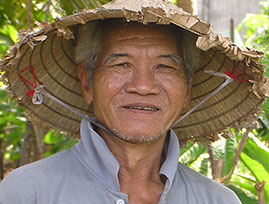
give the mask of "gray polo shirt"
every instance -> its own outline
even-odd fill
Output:
[[[79,143],[74,146],[69,150],[58,153],[50,157],[16,169],[5,178],[0,185],[0,203],[3,204],[128,204],[128,195],[120,192],[119,180],[117,175],[120,167],[118,162],[110,151],[103,139],[93,130],[89,122],[83,120],[81,124],[81,139]],[[177,138],[174,132],[170,130],[170,138],[166,154],[166,158],[159,173],[167,177],[165,187],[158,204],[240,204],[240,202],[234,193],[227,188],[203,176],[178,162],[179,150],[179,146]]]

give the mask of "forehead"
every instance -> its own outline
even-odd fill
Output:
[[[111,19],[113,20],[107,20],[103,22],[101,26],[103,31],[105,34],[109,34],[115,36],[119,36],[128,35],[136,33],[142,35],[148,34],[151,35],[160,35],[164,37],[171,38],[177,38],[176,36],[180,34],[179,30],[176,26],[172,25],[163,25],[149,24],[145,25],[141,23],[135,22],[125,22],[122,20],[115,20]]]
[[[121,45],[127,45],[148,46],[153,45],[158,46],[159,44],[161,48],[167,49],[164,47],[169,47],[177,50],[177,49],[180,44],[180,31],[174,26],[160,25],[152,24],[144,25],[140,23],[134,22],[125,22],[118,20],[111,20],[104,22],[101,26],[103,33],[103,49],[107,49],[109,47],[121,47]]]

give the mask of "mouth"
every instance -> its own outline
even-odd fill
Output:
[[[156,107],[150,106],[146,106],[132,105],[127,105],[129,106],[124,106],[125,109],[135,110],[139,110],[153,112],[159,111],[160,110]]]

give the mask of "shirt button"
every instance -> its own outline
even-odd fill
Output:
[[[124,200],[120,199],[118,200],[117,200],[116,204],[125,204]]]

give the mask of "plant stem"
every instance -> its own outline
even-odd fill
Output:
[[[255,188],[257,192],[258,196],[258,204],[265,204],[264,195],[264,191],[265,181],[261,181],[263,182],[259,182],[255,184]]]
[[[237,150],[236,151],[235,157],[234,158],[233,165],[232,169],[228,175],[223,178],[223,182],[227,183],[228,185],[229,183],[233,173],[240,158],[241,153],[242,153],[248,138],[248,136],[249,132],[254,128],[251,126],[246,128],[246,132],[242,135],[242,138],[239,144],[239,146]]]

